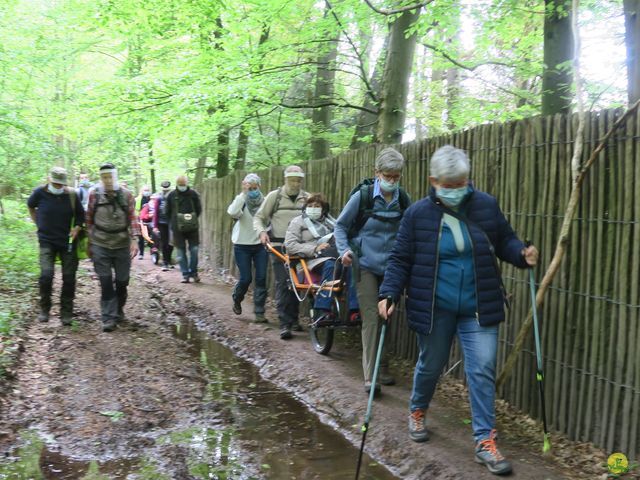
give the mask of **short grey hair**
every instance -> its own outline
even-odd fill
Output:
[[[261,184],[261,180],[259,176],[254,173],[250,173],[245,176],[243,181],[247,183],[255,183],[259,186]]]
[[[462,150],[449,145],[446,145],[436,150],[431,158],[430,165],[430,175],[439,181],[446,180],[451,180],[453,181],[467,179],[470,172],[470,162],[466,153]]]
[[[405,160],[401,153],[391,147],[387,147],[380,152],[376,158],[375,163],[375,169],[380,172],[391,171],[399,172],[404,168]]]

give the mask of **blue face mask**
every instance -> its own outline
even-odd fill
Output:
[[[453,188],[447,188],[439,187],[436,191],[437,195],[447,206],[452,207],[457,207],[463,200],[469,192],[469,186],[463,186],[465,187]]]
[[[255,189],[257,190],[250,190],[247,192],[247,196],[248,198],[253,200],[258,199],[261,195],[261,193],[259,189]]]
[[[380,187],[384,192],[391,193],[395,192],[399,187],[399,183],[397,182],[389,182],[385,180],[381,177],[379,180]]]

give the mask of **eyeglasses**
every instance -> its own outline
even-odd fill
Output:
[[[380,175],[382,179],[389,182],[393,181],[394,183],[398,182],[401,178],[402,175],[398,173],[394,174],[381,172]]]

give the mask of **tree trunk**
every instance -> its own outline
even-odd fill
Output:
[[[447,128],[451,131],[455,130],[457,126],[456,124],[454,112],[459,98],[459,86],[460,82],[459,77],[459,69],[455,67],[447,68],[446,76],[447,84],[447,95],[446,99],[447,117]]]
[[[357,118],[355,131],[351,142],[350,149],[358,149],[370,143],[376,143],[376,133],[377,129],[378,115],[370,113],[366,111],[360,111]],[[381,83],[389,42],[389,35],[387,35],[378,57],[372,74],[369,83],[375,98],[380,98],[382,82]],[[373,110],[377,110],[379,106],[371,97],[370,92],[365,92],[363,107]],[[367,137],[371,138],[370,142],[364,141]]]
[[[396,18],[391,27],[389,34],[389,50],[386,59],[383,77],[383,90],[378,118],[378,130],[377,139],[382,143],[389,144],[401,142],[406,114],[406,108],[411,70],[416,43],[416,33],[406,37],[406,30],[418,20],[420,13],[420,8],[412,11],[406,11]]]
[[[217,138],[217,151],[216,176],[219,178],[226,176],[229,172],[229,127],[222,126]]]
[[[337,34],[326,44],[320,43],[320,53],[318,57],[318,64],[316,74],[315,91],[312,105],[320,104],[333,100],[335,73],[335,63],[338,51],[338,44],[339,34]],[[324,134],[330,129],[332,116],[332,107],[328,106],[313,109],[312,116],[311,140],[312,152],[312,159],[318,159],[327,158],[330,154],[330,143]],[[330,13],[330,9],[327,4],[324,15],[325,19]]]
[[[628,81],[628,101],[629,105],[635,103],[640,97],[640,65],[638,57],[640,54],[640,0],[624,0],[623,2],[625,21],[625,32],[626,58]]]
[[[234,170],[244,170],[245,168],[249,137],[247,132],[247,128],[244,123],[240,128],[238,136],[238,143],[236,155],[236,159],[234,167]]]
[[[202,145],[199,149],[199,154],[194,177],[193,184],[196,190],[201,190],[202,183],[203,183],[206,166],[208,155],[208,145]]]
[[[560,113],[569,113],[572,99],[571,89],[572,81],[572,63],[574,52],[574,44],[571,27],[571,0],[545,0],[544,43],[544,67],[542,85],[542,115],[549,115]]]

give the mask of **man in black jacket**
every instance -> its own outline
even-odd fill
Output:
[[[71,325],[72,319],[78,262],[76,248],[74,241],[85,221],[84,211],[80,200],[74,189],[67,187],[68,179],[66,169],[54,166],[50,171],[48,184],[35,189],[27,201],[30,215],[38,229],[40,269],[39,287],[40,291],[40,312],[37,319],[43,323],[49,320],[54,273],[55,258],[59,257],[61,261],[63,283],[60,300],[60,317],[63,325]]]
[[[189,283],[192,277],[195,283],[200,281],[198,274],[199,225],[199,219],[202,209],[199,194],[188,186],[188,180],[186,176],[179,176],[176,181],[176,189],[168,195],[166,205],[166,212],[169,219],[173,235],[173,242],[176,249],[181,272],[183,276],[182,283]],[[187,243],[189,252],[187,258]]]

